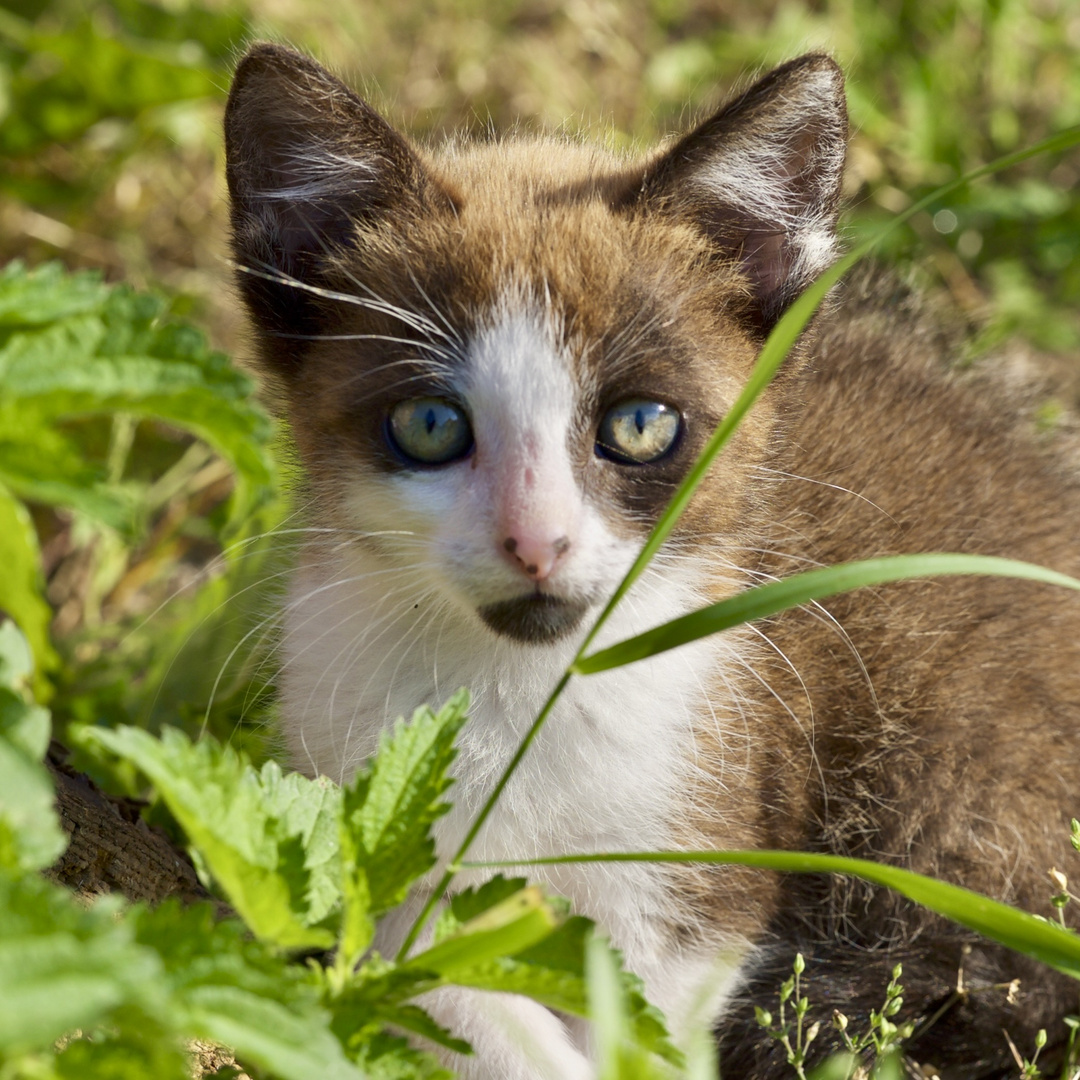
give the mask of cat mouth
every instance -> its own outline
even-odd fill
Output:
[[[588,609],[587,602],[566,600],[540,593],[534,593],[512,599],[478,607],[478,613],[488,626],[498,633],[527,644],[543,644],[552,643],[568,634],[577,627]]]

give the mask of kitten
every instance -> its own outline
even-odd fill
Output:
[[[741,388],[764,337],[792,300],[836,255],[835,229],[847,127],[841,71],[827,56],[807,55],[774,71],[672,146],[636,161],[566,140],[524,138],[431,150],[411,144],[320,65],[277,45],[256,45],[240,63],[225,116],[234,249],[264,371],[279,382],[305,469],[310,532],[288,601],[281,690],[285,732],[297,767],[344,780],[372,751],[391,718],[468,685],[475,701],[456,765],[455,808],[437,830],[441,855],[452,853],[602,604],[620,580],[674,489]],[[1068,822],[1080,784],[1080,603],[1046,586],[965,577],[860,591],[570,685],[470,853],[488,860],[582,851],[687,848],[798,848],[875,858],[951,879],[1037,911],[1047,911],[1047,868],[1068,865]],[[990,382],[948,371],[957,343],[894,281],[867,273],[850,280],[800,343],[698,493],[672,538],[607,626],[602,641],[618,640],[756,583],[815,565],[900,552],[974,551],[1026,558],[1077,574],[1078,487],[1061,452],[1033,432]],[[682,868],[632,865],[551,868],[546,882],[608,930],[678,1033],[703,984],[713,992],[722,1067],[728,1077],[786,1077],[783,1051],[757,1029],[752,1004],[770,1004],[798,949],[808,958],[813,1000],[859,1020],[880,1003],[893,964],[904,962],[905,1018],[939,1015],[909,1046],[912,1057],[954,1077],[999,1076],[1012,1064],[1002,1028],[1022,1047],[1076,1003],[1075,984],[882,891],[841,879],[774,875],[737,867]],[[429,1007],[478,1052],[454,1063],[467,1078],[589,1078],[588,1033],[526,1000],[447,990]],[[381,931],[382,950],[394,949],[414,911]],[[1019,1005],[994,986],[1021,978]]]

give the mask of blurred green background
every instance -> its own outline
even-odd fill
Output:
[[[160,294],[151,320],[186,320],[205,330],[213,347],[244,359],[244,327],[229,284],[220,120],[231,67],[247,42],[268,37],[309,50],[357,87],[398,126],[422,139],[508,128],[567,130],[631,150],[683,129],[761,69],[808,50],[827,49],[847,69],[853,134],[847,167],[845,232],[852,241],[955,175],[1080,122],[1080,4],[1075,0],[645,0],[494,0],[346,0],[333,6],[288,0],[192,3],[181,0],[0,0],[0,263],[19,258],[31,267],[52,260]],[[125,520],[22,493],[44,564],[40,584],[52,610],[53,659],[42,684],[59,719],[202,722],[212,694],[211,727],[260,751],[272,672],[274,590],[287,560],[286,544],[265,534],[290,522],[271,472],[290,456],[249,416],[263,464],[223,456],[206,432],[141,413],[123,422],[104,416],[65,434],[94,467],[101,491],[125,490]],[[1013,340],[1060,374],[1080,372],[1080,153],[1031,160],[920,215],[892,241],[885,257],[908,265],[950,297],[973,331],[973,353]],[[237,514],[237,477],[255,514]],[[202,342],[199,362],[209,372],[219,363]],[[240,543],[224,561],[212,561],[230,543]]]

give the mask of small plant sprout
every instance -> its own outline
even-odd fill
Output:
[[[809,1000],[802,992],[801,976],[805,970],[805,959],[801,953],[797,953],[793,965],[793,973],[782,985],[779,992],[779,1014],[777,1026],[773,1027],[773,1015],[763,1008],[755,1008],[757,1022],[773,1038],[783,1046],[787,1054],[787,1060],[793,1067],[800,1080],[806,1080],[805,1063],[808,1050],[819,1034],[821,1024],[816,1022],[806,1026],[805,1021],[809,1008]],[[794,1023],[787,1018],[788,1002],[792,1000]]]
[[[1068,889],[1068,880],[1065,874],[1055,868],[1051,868],[1048,873],[1050,878],[1057,890],[1051,897],[1051,904],[1056,909],[1058,920],[1062,927],[1066,927],[1065,909],[1071,899],[1071,895]]]
[[[834,1009],[831,1023],[840,1036],[847,1054],[836,1055],[827,1062],[827,1074],[814,1071],[813,1076],[826,1075],[851,1080],[869,1075],[880,1078],[891,1077],[899,1063],[899,1055],[903,1042],[912,1036],[915,1025],[913,1021],[898,1025],[893,1019],[903,1007],[902,967],[898,963],[893,969],[881,1010],[871,1010],[867,1031],[854,1035],[850,1031],[850,1020],[843,1012]],[[758,1024],[786,1050],[788,1062],[801,1080],[807,1080],[806,1065],[809,1048],[820,1033],[821,1022],[806,1024],[810,1000],[803,994],[802,977],[805,970],[805,960],[801,953],[796,955],[792,974],[782,985],[778,993],[779,1013],[775,1023],[772,1013],[760,1007],[754,1009]],[[863,1062],[867,1051],[873,1051],[873,1071],[869,1073]],[[789,1007],[794,1015],[789,1019]]]
[[[1035,1053],[1030,1060],[1021,1056],[1012,1039],[1006,1034],[1006,1038],[1013,1056],[1020,1070],[1020,1080],[1042,1080],[1043,1074],[1037,1064],[1038,1059],[1047,1042],[1047,1034],[1045,1029],[1039,1029],[1035,1039]]]
[[[899,1025],[891,1019],[899,1013],[903,1005],[903,987],[900,981],[903,965],[897,964],[892,971],[881,1011],[871,1010],[868,1029],[865,1033],[853,1036],[849,1032],[850,1023],[848,1017],[837,1009],[833,1014],[833,1026],[840,1035],[845,1047],[853,1056],[853,1065],[848,1074],[848,1080],[858,1074],[858,1055],[869,1049],[873,1049],[875,1066],[874,1075],[881,1075],[881,1068],[897,1058],[904,1041],[911,1037],[915,1026],[913,1020]]]

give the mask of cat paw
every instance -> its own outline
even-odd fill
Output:
[[[584,1053],[576,1047],[565,1025],[549,1010],[535,1002],[515,995],[447,988],[422,997],[421,1003],[441,1023],[472,1046],[474,1053],[470,1058],[452,1054],[445,1064],[455,1070],[460,1080],[595,1080],[595,1068]]]

